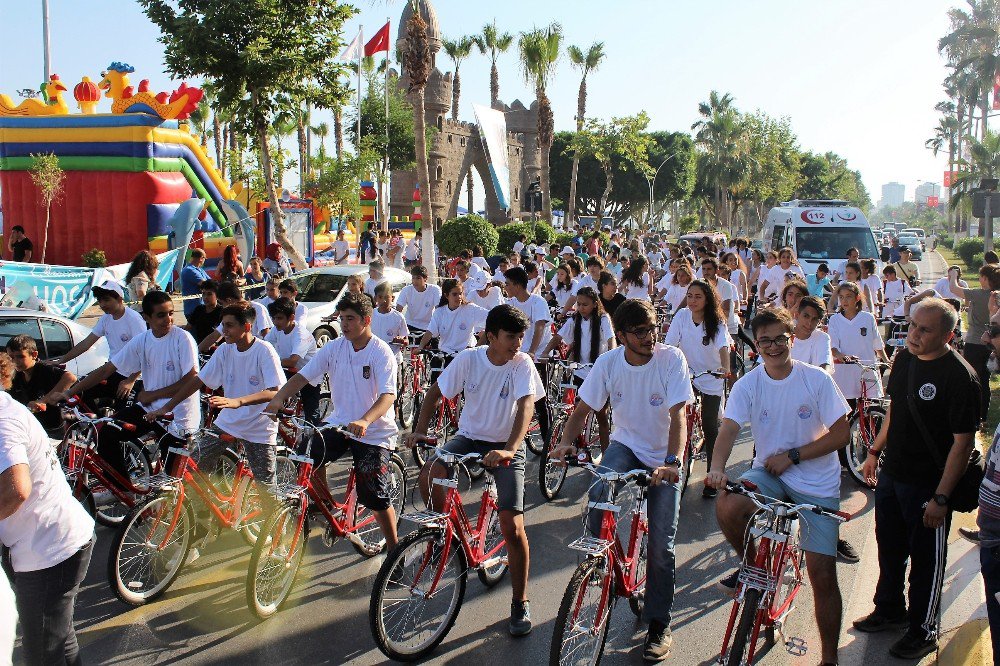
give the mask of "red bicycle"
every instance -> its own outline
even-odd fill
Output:
[[[427,432],[438,440],[445,442],[457,431],[463,401],[461,394],[454,399],[448,399],[442,396],[428,425]],[[427,390],[432,383],[454,355],[438,350],[426,349],[419,354],[428,356],[432,361],[425,366],[429,369],[423,373],[426,377],[426,382],[421,384],[419,391],[414,394],[413,405],[413,420],[419,417],[420,410]],[[412,452],[413,459],[418,468],[422,467],[426,461],[419,447],[413,447]],[[434,360],[438,362],[436,366]]]
[[[548,447],[542,452],[538,472],[539,487],[543,497],[549,502],[559,495],[569,470],[565,464],[560,464],[551,457],[551,452],[560,445],[565,426],[576,407],[577,401],[576,386],[573,380],[575,370],[585,367],[592,367],[592,364],[581,364],[558,358],[549,361],[558,367],[556,373],[564,380],[559,383],[559,396],[553,410],[556,414]],[[584,429],[577,438],[575,444],[576,448],[585,455],[584,461],[599,464],[603,456],[603,448],[600,440],[598,424],[595,414],[591,413],[588,417]]]
[[[561,601],[550,650],[550,664],[599,664],[606,643],[609,620],[618,598],[627,598],[634,615],[641,616],[644,603],[648,533],[646,502],[651,477],[649,471],[637,469],[625,472],[603,471],[591,462],[577,462],[593,474],[606,490],[605,501],[588,503],[588,512],[597,511],[601,513],[600,535],[596,537],[588,533],[571,543],[569,547],[584,553],[587,557],[576,568]],[[632,506],[626,545],[622,544],[617,525],[623,508],[615,502],[622,487],[634,483],[639,495]]]
[[[839,450],[841,462],[848,470],[852,478],[864,488],[870,488],[863,475],[862,468],[872,446],[885,421],[888,400],[881,398],[869,398],[869,391],[873,391],[876,382],[881,383],[881,372],[887,365],[881,362],[869,363],[857,361],[849,363],[859,365],[862,369],[861,382],[861,393],[856,407],[849,417],[850,437],[847,447]]]
[[[783,629],[788,617],[794,608],[793,603],[802,585],[803,551],[798,542],[798,515],[806,511],[829,517],[841,523],[850,520],[852,516],[845,512],[833,511],[811,504],[792,504],[756,493],[757,486],[745,480],[742,485],[727,484],[726,491],[748,497],[759,508],[747,533],[756,540],[755,555],[750,559],[751,548],[747,550],[739,571],[736,593],[718,661],[727,666],[744,666],[753,662],[762,627],[768,643],[775,644],[775,632],[780,636],[786,649],[795,656],[803,656],[807,649],[805,641],[796,637],[785,638]]]
[[[507,572],[506,544],[501,530],[494,479],[490,474],[482,494],[479,513],[475,525],[470,521],[462,502],[456,468],[482,460],[477,453],[458,455],[438,450],[435,460],[449,469],[448,479],[433,479],[433,484],[447,489],[441,512],[428,510],[407,514],[403,517],[421,526],[403,538],[387,556],[376,577],[369,614],[372,633],[380,650],[389,658],[400,661],[415,661],[427,655],[444,639],[456,620],[464,598],[467,576],[470,569],[475,569],[482,583],[489,587],[496,585]],[[428,438],[429,445],[418,445],[427,450],[435,450],[435,440]]]
[[[343,500],[339,502],[334,498],[325,480],[316,476],[325,473],[323,468],[315,469],[311,451],[315,436],[326,430],[333,430],[349,438],[354,437],[337,425],[314,426],[304,419],[294,418],[294,422],[306,443],[303,454],[293,454],[289,458],[297,467],[297,478],[291,483],[278,485],[279,506],[265,522],[252,552],[246,582],[247,605],[258,618],[265,619],[277,612],[289,596],[303,557],[310,530],[309,515],[326,522],[323,539],[328,548],[339,538],[346,538],[361,556],[371,558],[384,551],[385,541],[374,514],[358,501],[356,486],[356,471],[352,468],[348,475]],[[391,502],[398,518],[402,516],[406,494],[406,476],[403,460],[394,453],[383,472],[389,475]]]
[[[695,399],[685,406],[687,432],[683,459],[684,471],[681,483],[682,496],[686,491],[695,459],[702,460],[706,458],[703,449],[705,441],[704,434],[702,408],[702,395],[700,391],[694,390]],[[712,371],[705,371],[691,374],[691,380],[708,375],[718,378],[726,378],[725,374]]]

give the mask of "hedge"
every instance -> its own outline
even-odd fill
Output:
[[[972,271],[978,271],[983,262],[984,242],[983,238],[974,237],[963,239],[954,243],[954,251],[968,267]]]
[[[485,256],[491,256],[497,253],[499,238],[499,234],[495,226],[480,216],[471,214],[450,220],[444,224],[435,234],[435,240],[441,252],[446,256],[453,257],[458,255],[464,249],[472,250],[476,245],[481,245]]]
[[[527,243],[550,244],[556,236],[556,231],[550,224],[540,222],[514,222],[502,225],[498,228],[499,236],[499,243],[498,248],[501,253],[511,253],[514,244],[522,234],[526,236]]]

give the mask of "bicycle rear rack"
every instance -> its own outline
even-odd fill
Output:
[[[294,483],[288,483],[278,484],[275,490],[275,496],[279,499],[299,499],[305,491],[304,487],[293,482]]]
[[[150,477],[148,481],[148,486],[151,492],[153,491],[166,490],[173,490],[179,479],[166,473],[160,473]]]
[[[608,540],[605,540],[590,536],[583,536],[568,544],[569,548],[577,550],[593,556],[601,555],[611,547],[613,542]]]
[[[449,519],[449,515],[428,510],[402,514],[402,518],[428,527],[442,527]]]
[[[744,565],[739,572],[738,581],[748,587],[762,590],[768,592],[773,592],[777,590],[777,580],[769,574],[766,570],[748,565]]]

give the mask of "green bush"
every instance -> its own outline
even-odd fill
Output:
[[[555,240],[557,233],[555,229],[549,224],[542,221],[539,221],[534,224],[534,241],[536,244],[545,245],[551,244]],[[529,233],[529,238],[533,237]]]
[[[972,258],[972,262],[967,262],[968,267],[973,271],[977,272],[982,266],[984,262],[984,253],[976,253]]]
[[[954,249],[954,239],[952,236],[944,235],[943,236],[939,236],[938,241],[939,245],[943,246],[949,249]]]
[[[967,238],[959,241],[954,244],[954,251],[971,270],[977,270],[982,264],[982,256],[984,252],[984,239],[976,237],[974,238]],[[973,265],[977,253],[979,256],[979,264]]]
[[[435,240],[441,252],[446,256],[453,257],[458,255],[464,249],[472,250],[476,245],[481,245],[485,256],[491,256],[497,252],[499,235],[495,226],[480,216],[471,214],[450,220],[444,224],[435,234]]]
[[[699,219],[696,214],[689,214],[681,217],[677,222],[678,233],[681,235],[687,234],[693,232],[698,227]]]
[[[107,267],[107,260],[105,252],[96,248],[94,248],[84,253],[81,257],[84,267],[96,268]]]

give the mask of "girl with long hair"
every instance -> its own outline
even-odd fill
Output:
[[[568,264],[563,263],[558,266],[555,276],[550,284],[553,297],[557,305],[561,308],[565,308],[567,304],[574,295],[576,288],[575,282],[572,278],[571,268]]]
[[[487,311],[479,306],[466,302],[462,283],[458,279],[449,278],[442,281],[441,286],[442,296],[438,306],[433,312],[430,323],[419,344],[421,349],[426,348],[432,337],[438,338],[438,349],[453,355],[476,344],[476,334],[484,328]]]
[[[227,281],[240,285],[245,282],[244,275],[245,271],[242,263],[240,259],[238,250],[235,245],[229,245],[225,247],[222,258],[216,269],[216,278],[221,282]]]
[[[620,288],[624,291],[626,298],[633,298],[641,300],[651,300],[650,295],[650,278],[648,272],[648,261],[643,255],[639,254],[633,257],[628,267],[622,271],[622,275]]]
[[[603,271],[598,281],[598,292],[603,308],[608,315],[612,317],[619,306],[627,300],[623,294],[619,293],[616,277],[607,271]]]
[[[827,331],[831,341],[831,350],[835,360],[834,379],[853,410],[861,393],[862,367],[849,362],[860,361],[870,364],[877,360],[888,363],[877,321],[871,313],[864,311],[861,288],[855,282],[843,282],[837,286],[836,294],[841,310],[830,317]],[[883,394],[880,373],[865,371],[864,375],[868,391],[867,398],[881,398]]]
[[[671,311],[675,313],[679,310],[684,307],[689,287],[693,280],[693,272],[689,264],[685,261],[680,261],[674,274],[671,283],[664,296],[664,302],[668,303],[671,307]]]
[[[784,286],[781,293],[780,305],[790,312],[794,321],[798,314],[798,305],[802,298],[809,295],[806,283],[798,279],[794,279],[787,282]]]
[[[737,289],[740,301],[738,305],[738,311],[743,314],[747,305],[749,297],[749,292],[748,271],[746,266],[739,255],[733,252],[727,252],[722,255],[719,263],[727,266],[730,271],[730,278],[727,278]]]
[[[125,276],[124,282],[128,292],[127,301],[141,301],[149,290],[159,289],[155,282],[156,273],[160,262],[153,253],[148,250],[141,250],[135,255]]]

